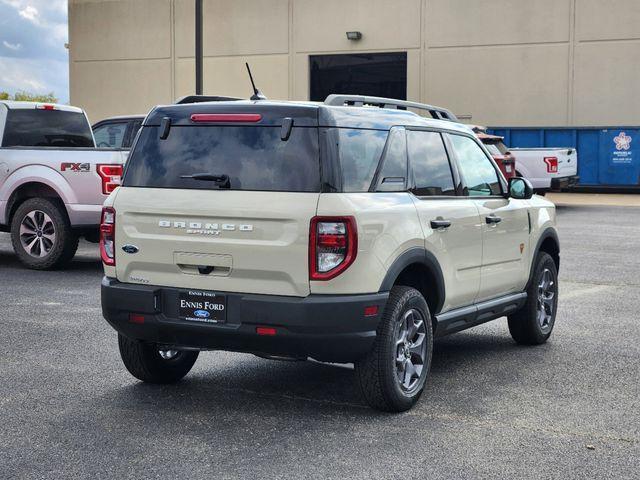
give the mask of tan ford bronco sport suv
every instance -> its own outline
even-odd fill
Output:
[[[156,107],[146,118],[126,166],[122,184],[106,201],[101,224],[101,253],[106,273],[101,286],[103,315],[118,332],[121,357],[132,376],[150,383],[171,383],[185,376],[203,350],[226,350],[253,353],[264,357],[352,363],[364,397],[372,407],[387,411],[403,411],[415,404],[424,388],[430,366],[434,339],[506,315],[513,339],[520,344],[542,344],[551,335],[557,308],[559,252],[554,205],[532,194],[531,185],[522,177],[505,181],[494,161],[469,128],[456,122],[455,115],[438,107],[380,98],[332,95],[323,103],[255,101],[200,102]],[[433,119],[412,113],[413,108],[426,111]]]

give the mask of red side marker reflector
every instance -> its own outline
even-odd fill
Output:
[[[261,114],[224,114],[192,114],[190,118],[192,122],[223,122],[221,123],[230,122],[247,122],[252,123],[259,122],[262,118]]]
[[[369,306],[365,307],[364,312],[364,316],[374,316],[378,314],[378,306],[376,305],[372,305],[374,306]]]
[[[145,318],[144,315],[138,314],[130,314],[129,316],[129,320],[131,323],[142,324],[145,322]]]
[[[276,330],[275,328],[267,327],[256,327],[256,332],[258,335],[265,336],[275,336],[276,334]]]

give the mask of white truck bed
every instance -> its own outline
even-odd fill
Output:
[[[548,191],[558,191],[563,188],[574,186],[579,180],[577,173],[578,162],[577,153],[574,148],[510,148],[509,151],[516,157],[516,170],[518,174],[531,182],[536,192],[542,193]]]

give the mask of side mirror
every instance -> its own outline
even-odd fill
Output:
[[[509,190],[509,197],[516,199],[528,199],[532,198],[533,194],[533,187],[531,183],[526,179],[521,177],[515,177],[510,179],[509,180],[508,188]]]

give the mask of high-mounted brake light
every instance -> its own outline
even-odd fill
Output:
[[[355,217],[314,217],[311,221],[310,229],[309,272],[310,280],[328,280],[334,278],[348,268],[356,258],[357,252],[357,233]]]
[[[252,123],[259,122],[262,118],[262,114],[235,114],[222,113],[218,114],[192,114],[190,118],[192,122],[203,122],[216,123],[214,122],[228,123],[243,122]]]
[[[104,264],[110,266],[115,266],[115,225],[116,211],[111,207],[103,207],[101,216],[100,231],[100,250],[101,258]]]
[[[48,104],[38,104],[37,106],[36,104],[36,109],[47,110],[56,110],[56,108],[54,105]]]
[[[102,193],[106,195],[110,194],[117,187],[121,184],[121,179],[123,171],[123,165],[108,165],[104,164],[102,165],[97,165],[97,171],[102,180]]]
[[[544,157],[543,159],[546,165],[547,173],[557,173],[558,171],[558,161],[557,157]]]

